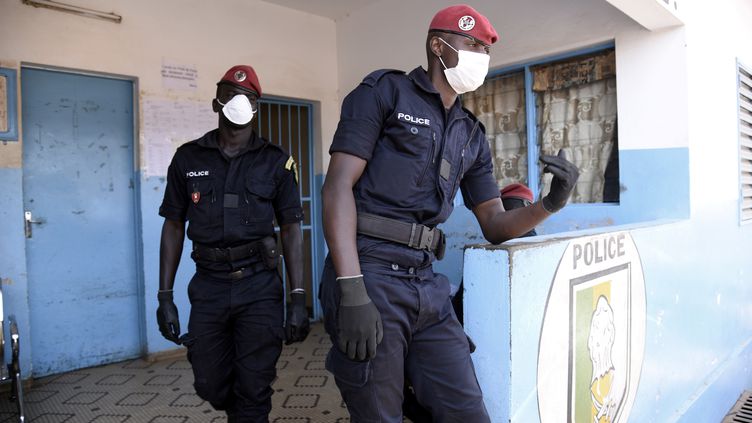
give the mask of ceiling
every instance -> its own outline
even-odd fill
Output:
[[[376,2],[376,0],[261,0],[266,2],[316,15],[328,18],[336,21],[337,20],[348,15],[348,14],[365,6]]]

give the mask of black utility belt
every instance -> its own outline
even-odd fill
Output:
[[[419,250],[423,250],[432,251],[439,261],[444,257],[446,242],[444,233],[439,228],[431,228],[425,225],[413,223],[409,223],[366,213],[358,213],[357,218],[357,232],[361,234],[377,238],[392,241]]]
[[[257,257],[259,260],[263,260],[268,268],[272,269],[276,268],[278,259],[280,255],[275,236],[269,236],[259,240],[233,247],[221,248],[210,247],[195,243],[194,242],[191,257],[196,261],[205,261],[217,263],[232,263],[249,258]]]

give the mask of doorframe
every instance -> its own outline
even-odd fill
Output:
[[[325,255],[321,247],[323,239],[323,227],[319,218],[320,204],[320,189],[317,185],[316,176],[316,164],[315,160],[317,147],[315,137],[316,131],[314,127],[319,121],[314,119],[314,111],[317,105],[316,101],[304,99],[272,95],[266,95],[259,100],[268,104],[302,106],[307,107],[308,121],[308,134],[309,146],[308,150],[309,170],[308,178],[309,182],[310,208],[311,254],[311,274],[312,278],[311,285],[312,290],[311,295],[313,307],[313,313],[312,320],[317,321],[322,319],[323,313],[318,294],[322,268]],[[304,225],[301,221],[301,231]]]
[[[141,203],[140,154],[140,137],[139,80],[137,76],[50,65],[21,61],[19,67],[19,78],[22,78],[23,69],[33,69],[111,79],[128,81],[132,83],[132,102],[133,118],[132,127],[133,139],[131,140],[133,147],[131,178],[133,185],[133,191],[134,223],[133,221],[135,258],[137,281],[138,314],[139,348],[142,357],[147,354],[145,303],[145,274],[143,253],[143,236],[142,229],[143,223]],[[24,95],[22,91],[20,95],[21,109]],[[22,156],[25,140],[21,141]],[[23,131],[23,121],[19,130]],[[21,167],[23,173],[24,162]],[[26,267],[28,273],[28,259]],[[22,187],[22,196],[24,195]]]

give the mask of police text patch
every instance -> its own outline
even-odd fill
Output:
[[[430,119],[421,117],[417,117],[401,112],[397,112],[397,119],[406,122],[419,125],[426,126],[430,126]]]
[[[199,171],[190,171],[186,172],[186,176],[187,178],[196,177],[200,177],[209,176],[209,170],[201,170]]]

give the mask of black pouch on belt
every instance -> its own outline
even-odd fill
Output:
[[[276,237],[272,236],[268,236],[259,241],[261,248],[261,256],[267,269],[272,270],[277,268],[280,255]]]
[[[437,260],[442,260],[444,257],[446,249],[446,237],[445,235],[442,231],[440,234],[440,239],[434,252]]]

